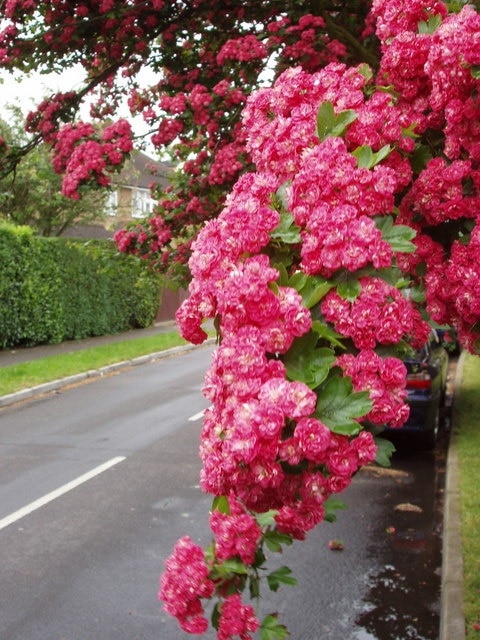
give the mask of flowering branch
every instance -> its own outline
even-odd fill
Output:
[[[333,62],[314,74],[295,67],[284,72],[271,88],[252,93],[242,114],[249,152],[257,170],[238,179],[218,219],[207,222],[192,245],[190,296],[178,310],[177,319],[184,336],[195,344],[204,341],[203,320],[214,319],[220,342],[205,380],[204,394],[211,404],[205,414],[201,445],[203,490],[216,496],[210,520],[214,541],[206,553],[184,537],[167,562],[159,596],[184,630],[203,633],[208,625],[201,600],[218,598],[212,621],[219,639],[248,638],[259,628],[262,640],[284,638],[289,632],[269,613],[261,620],[252,606],[241,601],[247,586],[251,597],[259,596],[259,570],[264,568],[266,547],[275,552],[285,543],[304,539],[308,531],[331,516],[331,498],[345,489],[361,466],[375,461],[388,464],[389,447],[378,435],[384,426],[401,427],[408,415],[402,354],[425,343],[431,327],[423,316],[427,311],[435,321],[456,321],[466,345],[474,346],[479,336],[480,305],[470,286],[470,278],[479,278],[477,204],[478,133],[452,104],[475,106],[478,83],[470,65],[480,63],[480,42],[472,53],[472,35],[480,32],[480,16],[469,6],[449,16],[444,3],[426,0],[404,3],[374,0],[372,8],[383,53],[377,78],[365,64],[350,68]],[[431,238],[430,228],[460,219],[463,238],[449,239],[449,253]],[[289,570],[284,568],[266,578],[271,590],[294,582]],[[428,156],[423,138],[433,129],[440,133],[434,157]],[[445,73],[445,51],[455,69]],[[420,56],[423,76],[418,81]]]

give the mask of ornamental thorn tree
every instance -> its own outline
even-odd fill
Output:
[[[168,268],[170,249],[189,259],[190,295],[176,314],[183,336],[197,345],[205,340],[204,320],[213,320],[220,339],[203,387],[210,404],[205,414],[200,450],[202,489],[214,495],[210,523],[214,542],[205,550],[184,535],[176,544],[161,580],[159,596],[184,631],[200,634],[208,630],[204,601],[215,601],[211,621],[219,639],[285,638],[289,633],[273,613],[261,616],[252,603],[259,595],[262,576],[272,590],[296,582],[287,567],[266,573],[267,554],[303,538],[317,524],[335,517],[336,495],[345,489],[361,466],[374,462],[388,464],[389,444],[378,435],[385,426],[400,427],[406,419],[404,354],[425,342],[432,322],[455,325],[464,345],[474,353],[480,351],[479,236],[478,223],[480,16],[467,2],[451,8],[438,0],[376,0],[366,3],[333,3],[329,14],[316,2],[307,13],[303,4],[240,3],[169,5],[170,29],[158,27],[155,19],[167,14],[163,3],[50,3],[9,1],[7,15],[23,36],[10,29],[3,36],[5,63],[16,65],[15,46],[33,46],[24,29],[42,28],[44,35],[53,34],[44,62],[81,52],[94,89],[105,80],[115,97],[115,70],[122,68],[130,83],[143,60],[158,53],[155,70],[163,69],[155,104],[139,91],[134,102],[152,123],[164,112],[156,131],[158,144],[170,143],[184,174],[160,204],[160,222],[150,223],[136,246],[134,230],[119,238],[123,245],[148,256],[148,242],[164,243],[157,261]],[[272,86],[252,90],[269,60],[275,80]],[[98,18],[92,25],[98,37],[87,46],[83,41],[91,12]],[[144,30],[156,23],[156,36],[145,45]],[[69,29],[51,27],[62,14]],[[116,41],[109,30],[112,24],[123,27]],[[190,61],[181,71],[173,62]],[[121,67],[107,65],[115,57]]]
[[[131,114],[141,116],[151,130],[147,140],[163,154],[167,149],[178,171],[168,192],[157,193],[158,205],[153,222],[137,223],[117,236],[119,247],[147,258],[173,282],[184,284],[190,279],[187,266],[191,242],[203,223],[219,214],[226,196],[241,173],[253,168],[240,118],[248,94],[266,78],[266,83],[290,66],[299,65],[311,72],[332,61],[367,62],[375,67],[378,60],[378,42],[368,21],[369,1],[363,0],[300,3],[293,1],[246,2],[201,0],[193,2],[154,0],[121,2],[90,0],[65,1],[7,0],[1,3],[0,44],[0,67],[19,72],[62,70],[75,64],[84,70],[85,79],[78,89],[57,94],[42,102],[29,117],[29,128],[34,137],[30,146],[43,139],[53,146],[57,171],[65,171],[64,193],[76,198],[83,183],[105,185],[111,171],[117,170],[117,154],[125,154],[125,137],[121,148],[105,151],[98,128],[91,132],[91,124],[74,122],[81,103],[90,102],[92,119],[114,118],[119,103],[127,101]],[[12,171],[27,148],[0,148],[0,172]],[[151,85],[145,88],[141,80],[141,68],[148,69]]]
[[[333,62],[316,71],[297,66],[285,70],[270,88],[258,89],[248,97],[242,116],[247,151],[255,168],[238,178],[218,217],[206,223],[192,244],[190,296],[176,314],[183,336],[197,344],[208,337],[201,324],[213,319],[220,341],[205,379],[204,394],[211,404],[205,413],[200,452],[202,460],[201,487],[215,496],[210,517],[213,543],[204,551],[186,535],[178,541],[162,575],[159,596],[184,631],[201,634],[209,628],[203,602],[215,601],[211,622],[219,638],[250,638],[258,631],[261,639],[287,637],[288,631],[273,613],[261,616],[253,601],[259,594],[262,575],[272,591],[295,582],[288,567],[267,573],[267,554],[303,538],[320,522],[334,518],[335,496],[346,488],[360,467],[371,462],[388,463],[388,445],[378,436],[384,426],[401,427],[407,416],[403,354],[425,343],[433,322],[455,324],[465,346],[474,352],[480,351],[480,297],[474,284],[480,276],[478,205],[479,135],[476,113],[480,85],[480,14],[469,4],[452,13],[438,0],[373,0],[370,13],[382,48],[378,68]]]

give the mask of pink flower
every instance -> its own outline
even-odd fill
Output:
[[[230,512],[228,515],[215,510],[210,516],[210,527],[215,537],[215,553],[217,558],[222,561],[231,558],[240,557],[243,563],[248,565],[253,563],[257,549],[257,545],[262,533],[254,517],[247,513],[231,493],[229,498]]]
[[[407,394],[406,389],[406,368],[402,361],[392,357],[383,358],[372,350],[362,350],[357,356],[351,354],[342,355],[337,359],[337,363],[351,379],[355,391],[368,391],[373,404],[371,411],[362,418],[380,426],[387,424],[394,427],[399,427],[407,420],[409,409],[405,402]]]
[[[302,453],[307,459],[317,463],[323,463],[326,459],[326,453],[331,444],[331,431],[321,422],[314,418],[301,418],[298,422],[295,428],[294,436]]]
[[[190,633],[204,633],[209,624],[203,614],[203,608],[200,601],[201,598],[210,598],[215,588],[214,584],[209,578],[209,571],[205,562],[203,549],[194,543],[187,535],[177,541],[172,554],[165,562],[166,569],[161,578],[160,584],[159,599],[163,600],[165,612],[177,618],[182,629]]]
[[[218,640],[230,640],[237,636],[242,640],[249,640],[252,638],[251,633],[253,633],[259,628],[260,624],[255,615],[253,607],[242,603],[241,596],[237,594],[227,596],[221,604],[217,635]]]
[[[356,347],[360,349],[373,349],[377,342],[381,344],[395,344],[404,336],[410,336],[415,346],[421,347],[427,339],[430,329],[427,323],[423,321],[411,302],[404,297],[400,291],[380,278],[363,277],[359,280],[363,290],[353,302],[342,299],[335,290],[330,291],[321,304],[321,308],[326,320],[332,323],[338,332],[352,339]]]

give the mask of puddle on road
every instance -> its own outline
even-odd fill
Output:
[[[377,572],[369,576],[367,589],[362,606],[363,611],[356,617],[355,624],[358,628],[353,640],[437,640],[439,635],[440,613],[442,524],[443,512],[443,492],[445,477],[446,436],[440,440],[434,453],[408,452],[395,455],[391,474],[386,474],[386,501],[389,507],[384,512],[384,521],[376,523],[378,530],[378,543],[372,544],[367,554],[383,567]]]

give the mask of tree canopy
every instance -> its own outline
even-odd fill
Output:
[[[217,599],[211,617],[219,639],[248,638],[259,628],[261,638],[279,640],[289,635],[274,613],[261,618],[241,595],[259,596],[262,575],[272,590],[294,582],[286,566],[265,575],[266,553],[303,538],[316,524],[334,518],[338,494],[347,487],[360,467],[373,461],[388,465],[389,445],[378,436],[385,425],[400,427],[406,419],[406,369],[401,358],[427,341],[433,323],[455,325],[465,348],[480,354],[480,200],[480,14],[472,3],[435,0],[373,0],[369,2],[211,2],[115,2],[108,0],[85,2],[10,0],[3,5],[6,24],[0,40],[0,63],[13,70],[54,69],[77,63],[85,68],[86,82],[76,93],[65,93],[44,101],[28,120],[29,132],[51,145],[55,170],[65,174],[62,191],[75,199],[87,184],[105,185],[134,147],[129,122],[121,119],[101,127],[72,121],[80,100],[93,93],[92,114],[104,121],[126,91],[132,112],[141,113],[153,128],[151,142],[159,148],[168,147],[179,169],[170,189],[159,195],[157,217],[118,236],[119,248],[153,258],[159,268],[189,285],[190,296],[176,313],[183,336],[197,345],[208,338],[202,323],[212,320],[220,340],[205,380],[204,393],[210,404],[205,413],[201,441],[201,487],[215,496],[209,520],[214,542],[205,550],[184,535],[167,561],[159,596],[185,632],[204,633],[208,627],[202,600]],[[3,143],[3,171],[9,171],[24,150]],[[149,90],[140,90],[139,72],[144,64],[159,77]]]
[[[27,225],[43,236],[59,236],[74,224],[86,224],[100,221],[104,216],[106,194],[94,189],[85,189],[80,200],[74,200],[61,194],[61,176],[54,172],[48,147],[45,143],[40,143],[31,150],[14,171],[0,180],[0,219],[19,225]],[[19,109],[11,107],[9,120],[0,120],[0,135],[10,145],[28,145],[29,136],[23,130],[24,122]]]
[[[55,170],[64,175],[63,192],[74,198],[85,184],[107,184],[109,171],[115,171],[133,146],[130,125],[122,119],[101,134],[88,123],[75,122],[82,101],[91,101],[91,119],[113,118],[120,103],[126,98],[132,114],[140,114],[151,129],[149,142],[161,151],[167,149],[179,170],[168,193],[158,193],[158,217],[119,235],[119,247],[150,258],[159,268],[184,285],[190,277],[184,266],[190,254],[190,243],[203,223],[219,214],[226,195],[240,174],[252,166],[239,116],[252,89],[270,82],[289,66],[299,65],[311,72],[330,62],[368,62],[374,69],[378,64],[378,42],[368,17],[370,3],[365,0],[300,2],[296,0],[263,2],[228,0],[217,2],[198,0],[194,2],[153,0],[116,3],[112,0],[71,2],[22,0],[3,1],[3,23],[0,38],[0,66],[19,73],[59,71],[76,65],[85,72],[82,83],[42,101],[28,119],[28,130],[34,135],[26,146],[3,145],[0,172],[10,172],[23,154],[42,140],[52,145]],[[140,70],[148,69],[151,85],[144,89]]]

